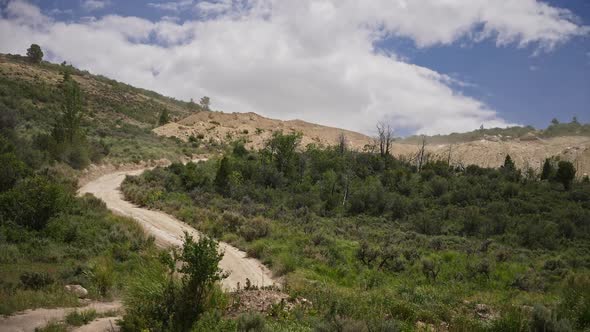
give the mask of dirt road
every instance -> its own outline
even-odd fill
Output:
[[[182,242],[183,235],[185,231],[197,238],[200,233],[190,226],[165,213],[142,208],[124,200],[119,188],[126,175],[139,175],[145,170],[136,170],[134,171],[123,171],[105,175],[84,185],[80,190],[80,194],[89,193],[103,200],[109,209],[117,214],[133,218],[142,226],[147,233],[155,237],[157,245],[163,247],[179,246]],[[223,281],[223,288],[228,289],[235,289],[238,283],[243,286],[248,278],[253,285],[262,286],[274,285],[274,281],[269,270],[256,259],[246,257],[246,253],[225,243],[219,242],[220,250],[224,252],[224,256],[219,266],[225,271],[230,273],[228,278]]]
[[[84,307],[74,308],[37,309],[25,311],[16,315],[5,317],[0,317],[0,332],[31,332],[38,328],[46,326],[50,321],[57,320],[63,320],[68,313],[78,310],[79,311],[93,309],[98,313],[103,313],[115,310],[119,310],[123,307],[120,301],[113,302],[94,302]],[[106,321],[109,327],[112,321],[114,326],[115,317],[105,317],[93,322],[87,326],[83,327],[82,331],[105,331],[104,326]]]

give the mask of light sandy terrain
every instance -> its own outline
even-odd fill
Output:
[[[432,144],[426,145],[426,151],[430,154],[432,159],[448,160],[450,151],[450,160],[452,165],[467,165],[474,164],[479,166],[496,168],[503,165],[506,155],[509,154],[518,168],[524,169],[531,168],[538,171],[542,168],[543,163],[546,158],[555,157],[573,162],[579,176],[590,173],[590,137],[578,136],[568,136],[543,139],[539,138],[531,140],[521,140],[515,139],[503,141],[495,141],[483,139],[475,141],[453,144]],[[392,153],[400,157],[411,158],[418,153],[420,146],[416,144],[395,143],[392,148]]]
[[[109,209],[118,214],[136,219],[147,233],[154,236],[158,246],[164,247],[181,246],[185,231],[197,238],[201,234],[190,226],[163,212],[144,209],[124,200],[119,189],[120,185],[127,175],[140,175],[144,170],[134,170],[132,171],[123,171],[105,175],[84,185],[80,190],[80,194],[89,193],[103,200]],[[246,253],[221,241],[219,246],[224,255],[220,265],[223,270],[230,273],[228,278],[223,281],[223,287],[229,290],[237,288],[238,282],[243,286],[248,278],[254,286],[269,286],[274,284],[271,272],[256,259],[246,257]]]
[[[301,147],[305,147],[309,144],[328,146],[338,144],[339,137],[343,134],[346,138],[348,145],[355,150],[362,150],[364,146],[371,142],[371,138],[363,134],[347,130],[315,124],[299,120],[289,120],[285,121],[267,118],[255,113],[229,113],[206,111],[200,111],[176,122],[172,122],[153,130],[156,134],[169,137],[173,136],[185,141],[191,136],[198,137],[202,135],[204,141],[229,142],[238,139],[246,140],[246,147],[256,149],[262,148],[267,140],[272,137],[274,131],[281,131],[287,134],[298,132],[302,133]]]
[[[186,141],[192,136],[202,138],[202,140],[228,143],[237,139],[244,139],[248,148],[261,149],[275,131],[290,133],[299,132],[303,134],[300,147],[304,148],[309,144],[328,146],[338,144],[340,135],[344,135],[350,148],[354,150],[362,150],[375,143],[370,137],[356,132],[314,124],[299,120],[285,121],[267,118],[254,113],[229,113],[201,111],[176,122],[169,123],[153,130],[156,134],[163,136],[173,136]],[[449,144],[429,144],[427,140],[426,150],[432,159],[450,160],[453,165],[468,165],[473,164],[485,167],[501,167],[505,158],[509,153],[518,168],[539,170],[546,158],[557,156],[561,159],[573,162],[579,176],[590,173],[590,138],[582,136],[569,136],[549,138],[539,138],[532,132],[520,138],[483,135],[480,140]],[[420,150],[420,144],[412,143],[401,140],[394,143],[391,150],[396,157],[412,160]]]
[[[116,301],[114,302],[91,302],[88,306],[75,308],[36,309],[32,310],[27,310],[21,313],[14,315],[0,318],[0,332],[27,332],[34,331],[36,328],[43,327],[53,320],[63,320],[68,313],[78,310],[85,310],[94,309],[98,313],[104,313],[110,311],[122,309],[122,302]],[[110,319],[113,320],[113,327],[115,318],[103,318],[98,322],[93,322],[80,331],[104,331],[101,324]]]

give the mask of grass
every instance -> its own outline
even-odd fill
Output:
[[[0,315],[6,315],[27,309],[44,307],[45,308],[68,307],[74,307],[79,305],[77,297],[63,290],[63,287],[56,286],[48,289],[39,291],[18,289],[0,292]]]
[[[68,326],[62,322],[56,320],[52,320],[45,326],[40,328],[36,328],[34,332],[67,332],[68,330]]]
[[[97,313],[93,308],[88,310],[78,311],[73,311],[66,315],[65,321],[68,325],[75,326],[80,326],[88,324],[100,316]]]

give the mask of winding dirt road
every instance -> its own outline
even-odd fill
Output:
[[[104,201],[109,209],[117,214],[135,219],[147,233],[154,236],[158,246],[163,247],[181,246],[185,231],[197,238],[200,234],[197,230],[173,217],[162,212],[142,208],[124,200],[119,188],[126,175],[140,175],[145,169],[131,171],[124,171],[108,174],[86,184],[79,190],[80,194],[90,193]],[[222,283],[223,287],[228,290],[237,289],[237,284],[244,285],[247,278],[253,285],[262,286],[269,286],[274,284],[271,272],[262,263],[255,259],[247,257],[246,253],[224,242],[219,242],[219,249],[225,253],[219,267],[230,274]]]

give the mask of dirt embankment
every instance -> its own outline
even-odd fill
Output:
[[[352,131],[319,125],[299,120],[284,121],[267,118],[254,113],[229,113],[201,111],[193,114],[177,122],[170,123],[153,130],[156,134],[169,137],[174,136],[186,141],[192,136],[208,141],[223,142],[230,142],[237,139],[245,139],[247,148],[260,149],[276,130],[286,133],[292,133],[299,132],[303,134],[301,146],[305,147],[309,144],[323,145],[325,146],[337,144],[340,136],[344,135],[350,147],[356,150],[361,150],[367,144],[371,143],[371,137]]]

